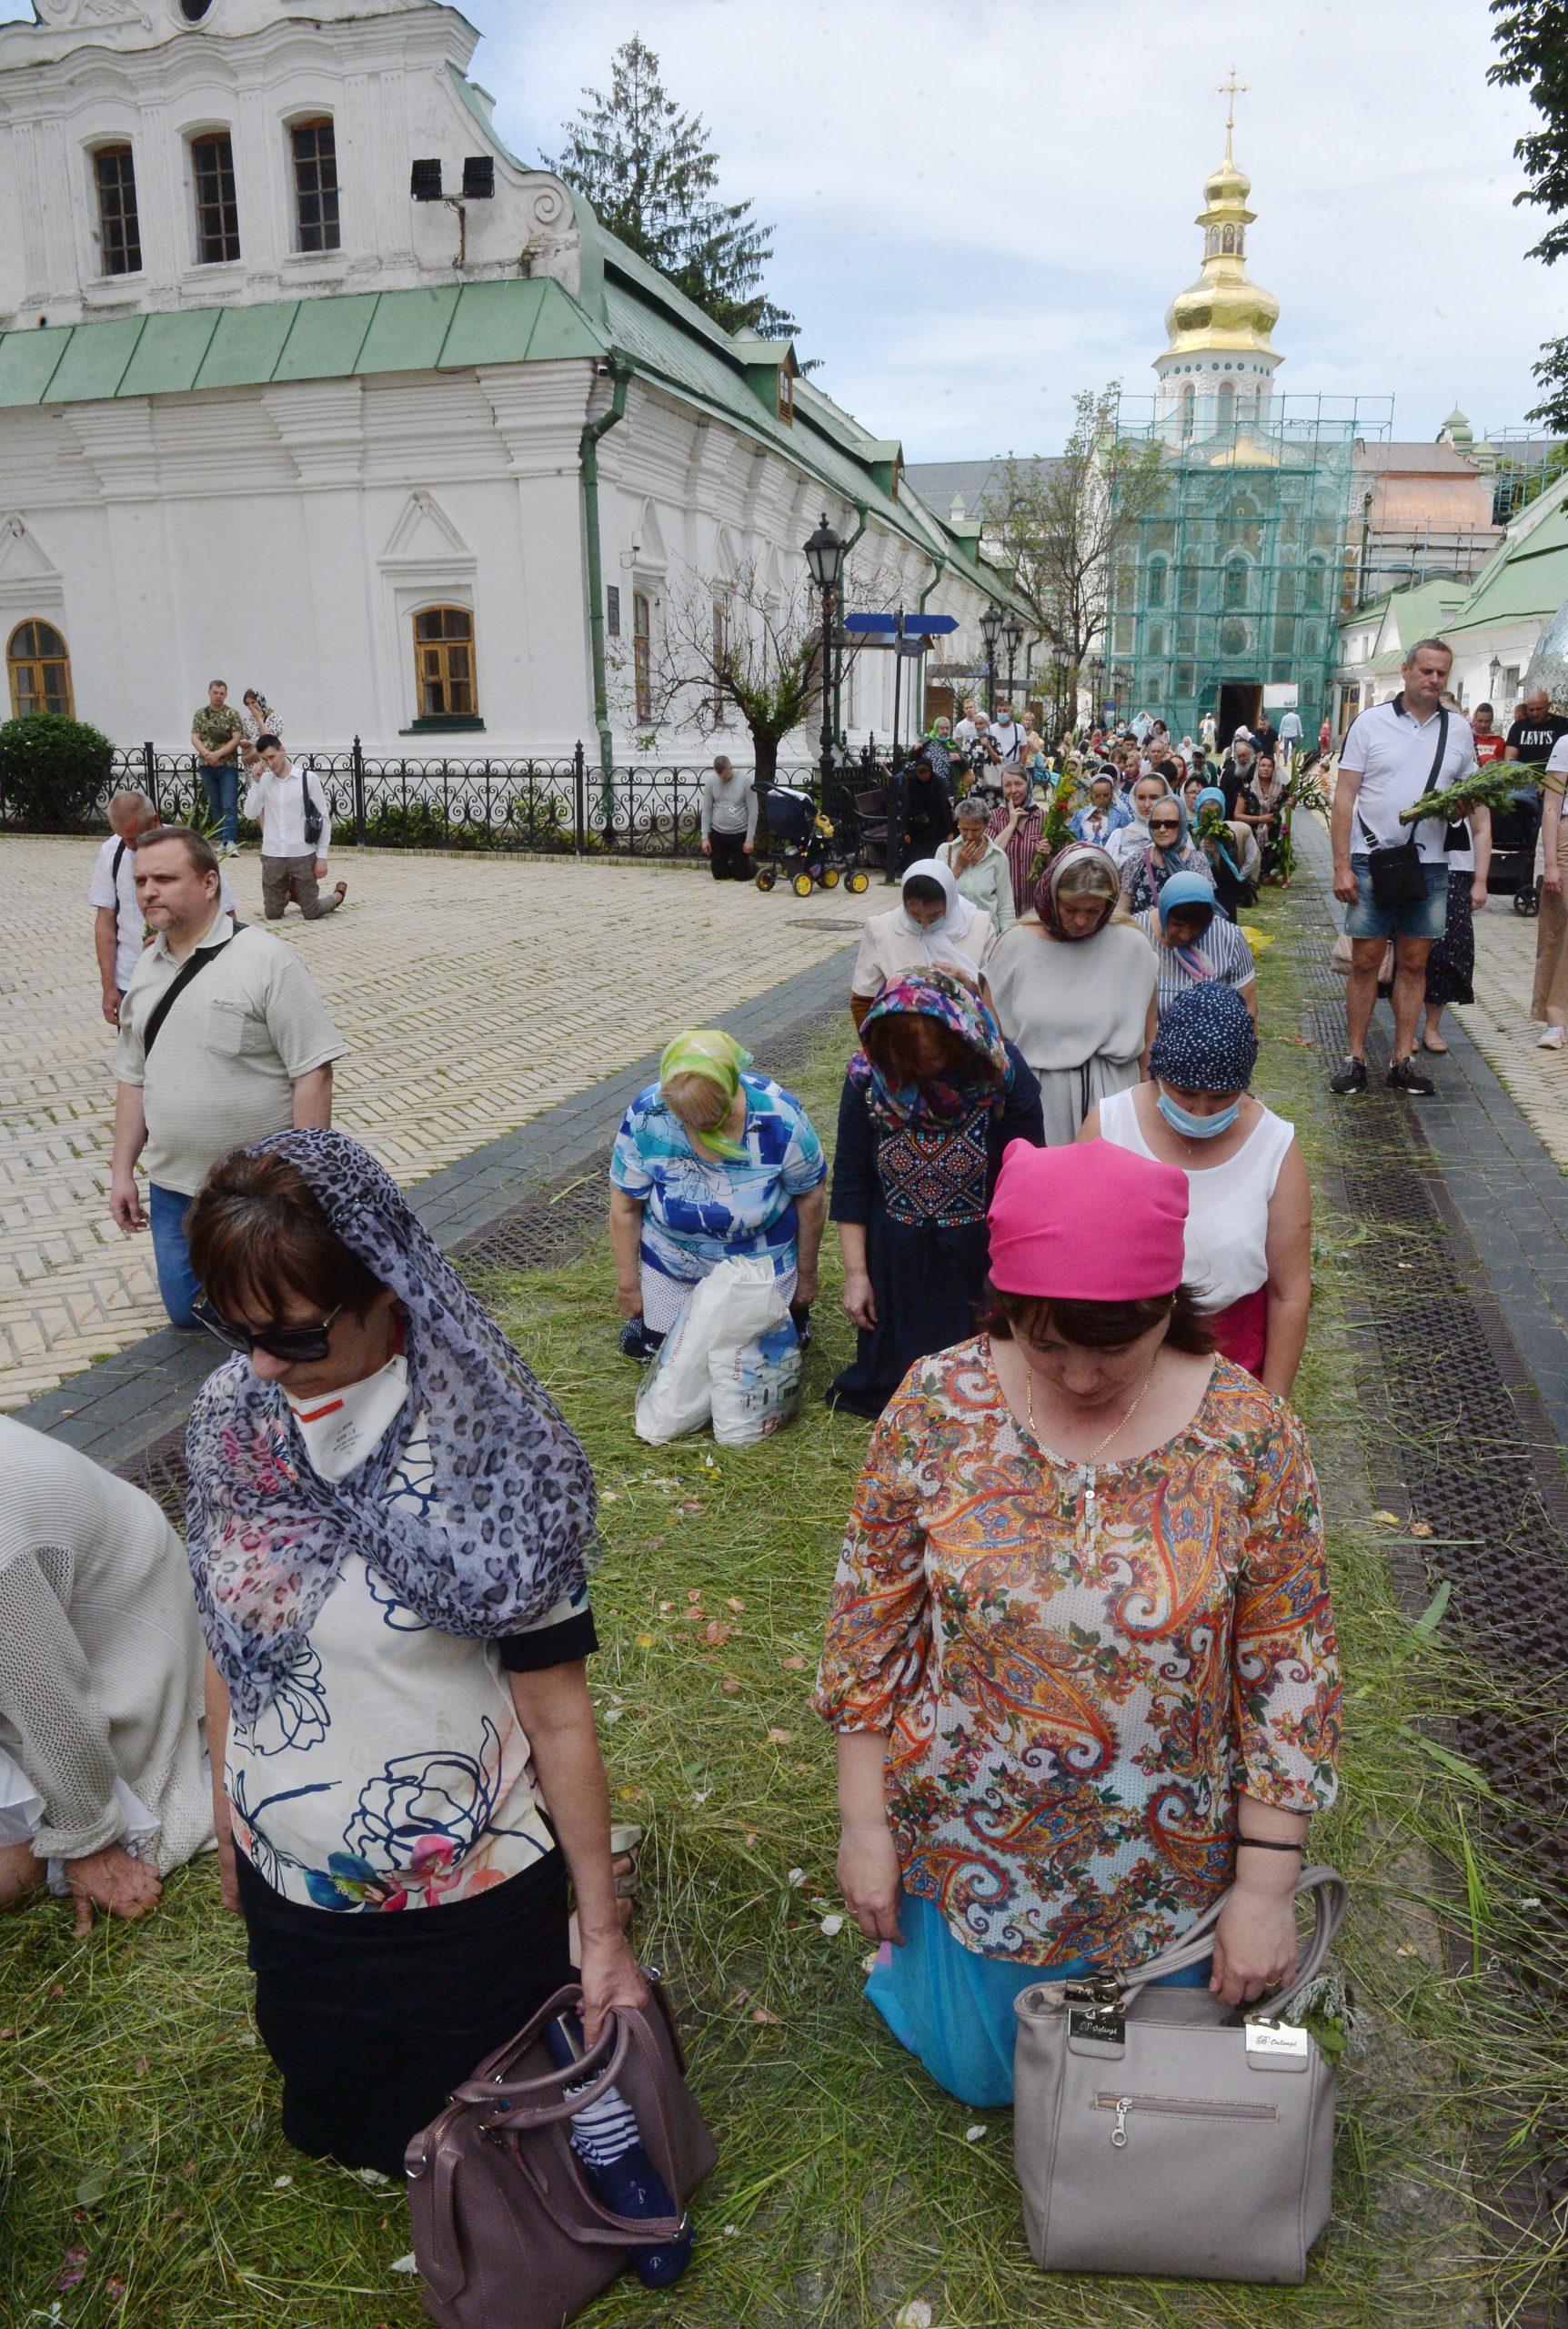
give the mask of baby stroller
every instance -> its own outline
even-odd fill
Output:
[[[1539,813],[1533,801],[1514,802],[1508,810],[1492,812],[1493,851],[1488,875],[1488,890],[1512,891],[1513,912],[1523,916],[1535,916],[1540,911],[1541,885],[1535,874],[1535,839]]]
[[[798,896],[809,896],[816,886],[832,890],[843,880],[848,890],[859,895],[869,887],[869,876],[860,869],[850,870],[834,821],[820,811],[809,794],[795,788],[774,783],[762,797],[769,832],[776,847],[776,856],[759,870],[755,879],[759,891],[771,892],[782,872]]]

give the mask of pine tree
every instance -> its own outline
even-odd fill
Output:
[[[587,197],[605,227],[658,268],[727,331],[752,328],[767,337],[791,338],[798,328],[759,289],[764,263],[771,257],[770,229],[754,220],[750,203],[724,204],[716,199],[719,156],[709,146],[702,117],[681,112],[660,84],[658,57],[635,35],[615,53],[609,96],[590,88],[575,121],[565,126],[566,150],[548,166]]]

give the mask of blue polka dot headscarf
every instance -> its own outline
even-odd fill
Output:
[[[1258,1042],[1254,1023],[1236,989],[1211,979],[1179,993],[1162,1013],[1150,1058],[1151,1075],[1181,1090],[1229,1093],[1248,1090],[1257,1058]]]

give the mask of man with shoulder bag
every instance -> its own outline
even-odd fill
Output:
[[[292,893],[305,920],[317,920],[337,911],[346,899],[347,883],[338,881],[332,894],[323,897],[318,887],[327,875],[331,827],[328,805],[315,772],[291,761],[276,735],[267,732],[257,738],[256,769],[242,808],[246,820],[263,823],[261,852],[265,918],[281,921]]]
[[[1379,970],[1387,943],[1392,940],[1396,964],[1392,993],[1395,1037],[1387,1085],[1412,1096],[1432,1096],[1436,1087],[1413,1060],[1424,1002],[1427,956],[1446,928],[1448,871],[1445,820],[1436,817],[1402,825],[1400,814],[1426,794],[1442,791],[1476,770],[1474,741],[1467,720],[1442,706],[1452,651],[1441,639],[1418,641],[1404,659],[1402,691],[1391,700],[1358,713],[1344,740],[1331,817],[1335,895],[1345,904],[1344,933],[1352,943],[1346,1000],[1348,1057],[1330,1088],[1342,1095],[1366,1090],[1365,1043],[1377,997]]]

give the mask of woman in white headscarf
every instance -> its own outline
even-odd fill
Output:
[[[999,934],[990,915],[962,898],[951,869],[937,858],[916,860],[903,875],[900,905],[871,918],[866,923],[851,982],[850,1007],[857,1029],[887,980],[902,973],[937,968],[953,972],[983,993],[982,969]]]

